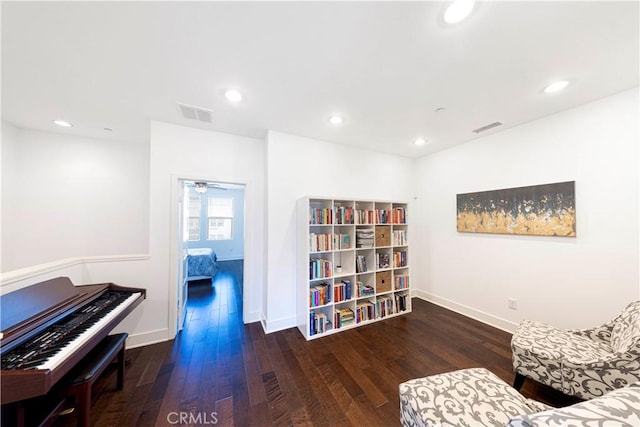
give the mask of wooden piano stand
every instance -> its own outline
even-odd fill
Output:
[[[85,427],[90,425],[91,392],[92,385],[111,362],[117,357],[117,389],[122,390],[124,382],[125,354],[125,343],[128,333],[122,333],[107,336],[77,365],[59,382],[61,386],[60,391],[63,397],[75,396],[76,402],[75,410],[77,413],[78,425]]]

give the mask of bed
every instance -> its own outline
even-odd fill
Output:
[[[209,279],[213,279],[217,271],[217,257],[215,252],[209,248],[193,248],[187,250],[186,269],[186,281]]]

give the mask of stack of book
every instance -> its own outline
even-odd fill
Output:
[[[371,286],[367,285],[366,286],[364,282],[358,280],[357,284],[358,288],[358,297],[360,297],[373,296],[375,293],[375,289]]]
[[[355,317],[354,313],[351,309],[347,308],[337,308],[334,315],[334,322],[336,329],[353,323]]]
[[[356,248],[373,248],[375,233],[373,229],[364,228],[366,229],[356,229]]]

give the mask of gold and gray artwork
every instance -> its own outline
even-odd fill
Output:
[[[463,194],[457,194],[457,232],[531,235],[576,237],[575,181],[566,182]]]

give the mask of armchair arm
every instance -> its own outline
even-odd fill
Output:
[[[615,322],[616,321],[610,321],[598,327],[583,329],[569,329],[568,332],[571,333],[588,338],[596,342],[606,343],[609,344],[611,340],[611,335]]]
[[[568,357],[562,361],[562,392],[586,399],[601,396],[611,390],[619,388],[640,380],[640,357],[632,352],[626,353],[612,353],[596,360],[579,360],[575,357]]]

